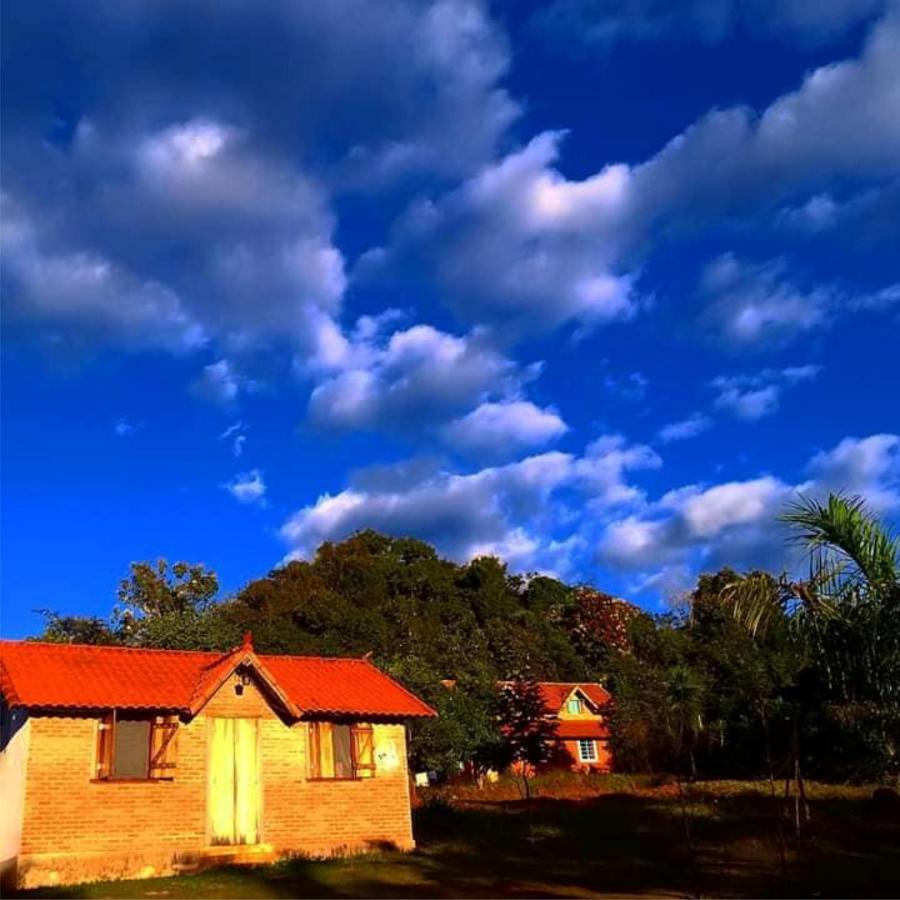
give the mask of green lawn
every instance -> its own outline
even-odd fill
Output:
[[[721,782],[693,786],[686,811],[694,850],[685,842],[682,806],[675,787],[650,788],[622,780],[592,779],[542,783],[530,814],[506,784],[482,792],[459,789],[442,791],[414,812],[419,850],[409,855],[389,852],[329,861],[294,860],[276,865],[214,870],[191,876],[87,885],[41,892],[42,897],[496,897],[631,895],[678,896],[900,896],[900,813],[871,799],[871,789],[810,785],[813,821],[800,841],[787,840],[787,861],[782,865],[776,810],[767,785]]]

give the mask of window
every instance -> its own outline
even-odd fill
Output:
[[[345,724],[326,722],[310,722],[309,727],[309,778],[314,779],[354,779],[370,777],[375,773],[373,730],[370,724]]]
[[[155,780],[171,778],[175,767],[175,744],[174,739],[178,726],[177,718],[162,716],[141,716],[114,711],[106,716],[98,725],[97,778],[103,780]]]
[[[576,715],[580,715],[583,708],[581,699],[577,697],[571,697],[567,703],[567,710],[569,714]]]
[[[597,753],[596,742],[593,740],[578,740],[579,754],[580,762],[597,762]]]

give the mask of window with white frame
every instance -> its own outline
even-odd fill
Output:
[[[582,739],[578,741],[579,753],[580,762],[597,762],[597,750],[595,741]]]
[[[580,715],[582,711],[583,707],[581,699],[577,696],[572,696],[567,703],[567,710],[569,714],[576,715]]]

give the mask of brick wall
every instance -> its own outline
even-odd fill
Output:
[[[581,762],[578,750],[578,742],[573,740],[557,741],[556,763],[568,766],[575,766],[601,772],[611,772],[613,762],[608,739],[596,739],[597,759],[594,763],[585,763]],[[604,716],[591,710],[582,695],[582,704],[580,713],[571,713],[564,702],[558,713],[559,721],[591,721],[604,722]]]
[[[612,772],[612,757],[608,740],[598,738],[595,742],[597,751],[597,760],[592,763],[581,762],[578,747],[578,741],[567,740],[558,742],[564,764],[568,766],[584,768],[599,772]]]
[[[169,872],[180,857],[198,856],[207,848],[206,767],[208,718],[216,716],[259,718],[261,814],[260,840],[278,853],[325,855],[389,843],[406,850],[413,847],[406,763],[405,728],[400,724],[374,725],[376,776],[358,781],[315,782],[307,780],[307,724],[287,725],[279,718],[254,684],[245,687],[240,697],[229,680],[193,720],[179,727],[175,756],[177,763],[172,782],[95,782],[97,718],[37,715],[33,717],[26,780],[25,806],[18,881],[27,886],[74,882],[102,877],[136,877]]]

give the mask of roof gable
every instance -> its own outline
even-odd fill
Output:
[[[157,650],[102,646],[13,641],[0,641],[0,690],[10,706],[82,709],[157,709],[195,715],[237,668],[246,664],[268,692],[290,717],[338,715],[391,719],[437,715],[431,708],[369,662],[360,659],[256,655],[248,636],[241,646],[225,654],[206,652]]]
[[[611,700],[611,695],[603,686],[595,682],[576,683],[564,682],[539,682],[539,687],[544,705],[545,711],[547,715],[557,716],[573,694],[578,693],[593,711],[598,712]]]
[[[201,670],[190,704],[190,713],[195,716],[235,672],[241,669],[251,670],[259,681],[264,692],[272,703],[291,718],[299,718],[302,712],[285,693],[253,650],[249,633],[245,637],[242,645]]]

